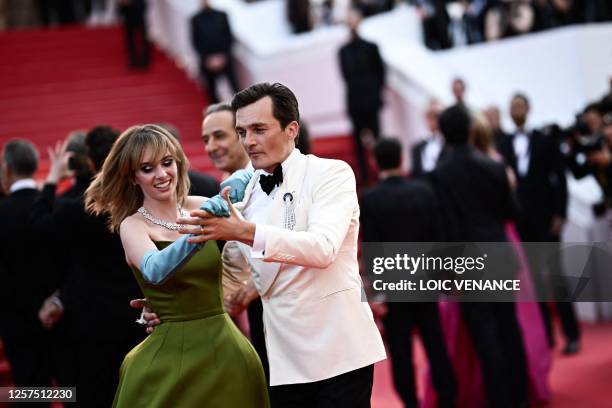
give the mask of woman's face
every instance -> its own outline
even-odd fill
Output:
[[[141,189],[145,198],[147,198],[159,201],[164,201],[176,197],[177,179],[178,171],[176,161],[172,155],[168,152],[164,155],[160,161],[156,162],[153,159],[153,155],[151,149],[147,148],[144,153],[135,173],[135,182]]]

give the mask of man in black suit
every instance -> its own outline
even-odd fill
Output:
[[[72,198],[55,198],[56,185],[66,170],[69,154],[61,147],[52,152],[50,172],[42,192],[33,209],[32,224],[48,229],[57,243],[65,250],[61,252],[63,258],[55,261],[62,270],[61,278],[55,293],[44,302],[39,314],[41,320],[47,328],[63,325],[57,354],[62,360],[64,370],[58,380],[63,385],[77,386],[78,392],[77,405],[84,407],[106,407],[111,406],[117,384],[119,368],[126,353],[143,338],[142,330],[133,321],[139,316],[128,304],[129,300],[141,296],[132,272],[125,262],[124,252],[118,235],[108,232],[106,217],[98,217],[88,214],[85,209],[83,196]],[[118,134],[111,128],[100,126],[89,131],[85,140],[92,169],[95,174],[100,169]]]
[[[146,19],[146,12],[147,4],[145,0],[119,0],[119,10],[122,15],[126,42],[129,58],[129,66],[132,68],[146,68],[149,66],[151,57],[151,46],[148,39]]]
[[[416,7],[417,12],[423,23],[423,30],[425,45],[432,50],[445,49],[452,47],[452,40],[449,34],[449,28],[450,18],[446,8],[446,0],[409,0],[408,2]]]
[[[310,31],[312,28],[311,7],[310,0],[288,0],[286,8],[287,12],[287,19],[292,28],[293,33],[298,34]]]
[[[421,180],[408,181],[403,178],[402,159],[402,145],[395,139],[380,139],[376,145],[374,151],[379,170],[380,184],[365,193],[361,205],[361,220],[364,242],[437,242],[438,212],[434,193],[428,184]],[[403,402],[405,407],[418,407],[412,352],[412,329],[417,326],[431,366],[433,384],[437,393],[439,407],[454,407],[456,398],[456,384],[454,372],[447,353],[441,327],[437,302],[388,302],[386,306],[387,312],[383,319],[391,356],[394,385]]]
[[[432,171],[435,167],[444,147],[444,140],[438,128],[438,122],[439,116],[443,109],[441,103],[433,99],[429,104],[425,113],[425,118],[429,132],[426,139],[416,144],[412,149],[411,176],[416,178],[421,177]]]
[[[526,126],[530,106],[527,97],[522,94],[515,94],[511,101],[510,114],[516,126],[515,132],[504,138],[500,146],[500,152],[508,165],[512,167],[517,176],[517,193],[520,210],[517,219],[517,229],[523,242],[559,242],[566,216],[567,198],[567,190],[564,166],[559,141],[552,135],[546,135],[536,130],[530,131]],[[565,285],[560,269],[560,260],[556,259],[548,275],[544,275],[542,261],[536,249],[530,250],[528,246],[526,251],[536,287],[540,296],[547,296],[546,291],[552,289],[557,292],[551,294],[562,298]],[[578,351],[580,334],[572,303],[566,302],[556,302],[566,341],[564,352],[570,354]],[[541,302],[541,307],[550,345],[554,344],[549,310],[546,303]]]
[[[200,68],[203,78],[206,82],[209,95],[213,103],[219,102],[216,80],[221,75],[225,75],[234,92],[239,90],[234,68],[234,62],[231,50],[233,39],[227,14],[221,11],[213,9],[209,4],[208,0],[202,0],[202,10],[191,18],[191,34],[192,44],[200,58]]]
[[[357,31],[361,17],[355,9],[349,15],[348,24],[351,34],[351,40],[339,50],[339,57],[341,70],[346,86],[346,96],[348,112],[352,123],[356,149],[362,180],[367,181],[367,163],[362,139],[368,134],[376,139],[379,135],[379,112],[383,105],[382,94],[385,81],[385,68],[377,45],[361,38]]]
[[[6,356],[11,365],[14,385],[21,387],[49,387],[51,383],[50,354],[50,339],[37,318],[38,308],[52,287],[54,271],[49,262],[51,256],[47,239],[29,223],[30,213],[39,192],[33,178],[38,166],[38,154],[33,144],[24,140],[12,140],[5,144],[2,154],[2,182],[9,196],[0,201],[0,223],[2,230],[0,238],[0,336],[3,341]]]
[[[439,124],[447,146],[444,156],[430,177],[440,201],[445,229],[445,240],[452,242],[506,242],[505,221],[514,216],[514,201],[504,165],[496,162],[477,151],[468,144],[471,122],[470,115],[464,105],[455,105],[441,113]],[[480,363],[489,407],[516,407],[527,406],[527,374],[523,341],[516,316],[514,302],[463,302],[461,306],[461,312]],[[518,263],[511,247],[500,244],[500,256],[507,260],[504,270],[495,270],[498,274],[510,278],[518,269]]]

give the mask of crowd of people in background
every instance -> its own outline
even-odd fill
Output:
[[[342,23],[351,7],[356,9],[366,17],[389,11],[401,4],[407,4],[414,7],[422,23],[425,45],[431,49],[446,49],[456,46],[479,43],[574,24],[608,21],[612,20],[612,6],[605,0],[403,0],[287,0],[286,17],[293,33],[298,34],[310,31],[318,26]],[[127,25],[143,30],[142,13],[135,18],[135,12],[127,9],[136,7],[144,9],[146,0],[118,0],[114,1],[100,0],[0,0],[0,28],[47,26],[85,22],[95,25],[116,22],[116,10]],[[260,0],[244,1],[253,2]]]
[[[357,9],[366,17],[389,11],[401,4],[414,6],[423,26],[423,33],[426,46],[431,49],[446,49],[456,46],[479,43],[574,24],[608,21],[612,20],[612,8],[608,2],[601,0],[465,0],[458,1],[440,0],[352,0],[348,1],[330,0],[319,2],[308,0],[287,0],[287,18],[295,34],[309,31],[318,25],[325,25],[337,23],[335,16],[347,14],[337,12],[337,3]]]

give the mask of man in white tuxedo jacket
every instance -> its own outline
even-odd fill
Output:
[[[270,368],[270,396],[273,407],[369,407],[373,377],[373,364],[386,358],[384,347],[367,302],[362,301],[362,286],[357,259],[357,244],[359,228],[359,212],[354,173],[345,162],[303,155],[295,147],[295,140],[299,133],[299,116],[297,100],[288,88],[280,84],[257,84],[236,94],[232,102],[236,117],[236,129],[256,171],[246,190],[244,200],[231,209],[230,218],[214,217],[204,211],[192,213],[200,218],[189,219],[187,223],[201,226],[200,236],[193,240],[238,240],[250,263],[254,281],[263,302],[266,339]]]

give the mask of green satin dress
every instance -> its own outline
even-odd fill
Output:
[[[134,269],[135,276],[152,309],[158,314],[162,323],[147,338],[128,353],[121,367],[120,378],[113,406],[120,408],[168,408],[172,407],[187,408],[257,408],[270,407],[263,367],[253,347],[223,310],[221,288],[221,258],[217,243],[211,240],[173,275],[160,285],[152,285],[144,281],[139,271]],[[157,242],[158,249],[167,246],[170,242]]]

